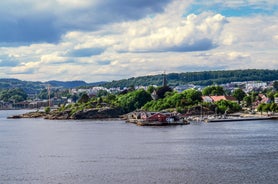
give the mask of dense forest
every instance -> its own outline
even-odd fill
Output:
[[[252,69],[242,70],[218,71],[208,71],[198,72],[176,73],[171,73],[167,74],[167,80],[169,86],[173,86],[184,85],[190,83],[192,84],[206,86],[214,84],[222,84],[231,82],[250,81],[269,81],[278,80],[278,70],[274,70]],[[108,88],[115,87],[120,87],[141,86],[139,85],[146,86],[153,85],[162,86],[162,80],[163,74],[159,75],[149,76],[136,77],[115,81],[110,82],[103,85],[103,86]]]

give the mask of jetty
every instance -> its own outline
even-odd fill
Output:
[[[224,122],[239,121],[252,121],[265,120],[269,120],[278,119],[278,117],[274,116],[269,116],[271,117],[245,117],[231,118],[219,119],[215,118],[211,119],[205,119],[205,122],[209,123],[218,122]]]
[[[183,121],[171,122],[167,122],[151,121],[138,121],[137,120],[136,125],[141,126],[169,126],[182,125],[186,125],[190,124],[189,121]]]

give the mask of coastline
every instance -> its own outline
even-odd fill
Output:
[[[54,110],[48,113],[41,111],[36,110],[16,115],[8,116],[7,119],[35,118],[42,118],[48,120],[80,120],[84,119],[113,121],[116,120],[126,120],[126,122],[135,124],[141,126],[156,126],[179,125],[186,125],[196,121],[200,122],[209,123],[223,122],[244,121],[269,120],[278,120],[278,114],[269,115],[249,114],[243,113],[231,114],[226,117],[222,117],[208,116],[204,118],[203,116],[197,115],[192,116],[184,117],[180,114],[180,118],[182,117],[183,121],[174,122],[168,123],[170,122],[162,122],[156,121],[158,122],[152,121],[154,122],[143,121],[139,119],[135,119],[127,116],[131,113],[126,114],[122,114],[121,109],[105,108],[99,109],[90,109],[78,111],[74,114],[70,114],[70,111],[62,111]],[[133,113],[135,112],[130,112]]]
[[[103,119],[107,120],[108,119],[119,119],[122,114],[122,110],[115,108],[95,108],[91,109],[81,110],[74,113],[71,113],[71,111],[62,111],[54,110],[48,113],[47,113],[43,111],[33,111],[21,114],[9,116],[7,119],[12,119],[31,118],[41,118],[49,120],[70,120],[89,119],[95,119],[99,120]]]

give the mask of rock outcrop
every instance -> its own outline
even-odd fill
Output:
[[[63,111],[61,112],[57,110],[51,111],[50,113],[40,112],[31,112],[19,115],[15,115],[7,118],[13,119],[24,118],[42,118],[52,120],[56,120],[75,119],[98,119],[115,118],[119,118],[119,116],[123,114],[123,112],[121,108],[113,108],[105,107],[103,108],[95,108],[78,111],[72,114],[70,110]]]
[[[76,112],[77,113],[72,114],[70,118],[73,119],[97,119],[114,118],[119,118],[120,115],[123,114],[122,109],[118,108],[103,108],[99,109],[88,109]]]
[[[24,114],[18,115],[16,115],[8,117],[8,119],[12,119],[27,118],[41,118],[46,116],[46,113],[44,112],[38,111],[36,112],[29,112]]]

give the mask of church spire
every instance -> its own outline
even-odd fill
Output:
[[[163,79],[163,87],[167,86],[166,72],[164,70]]]

